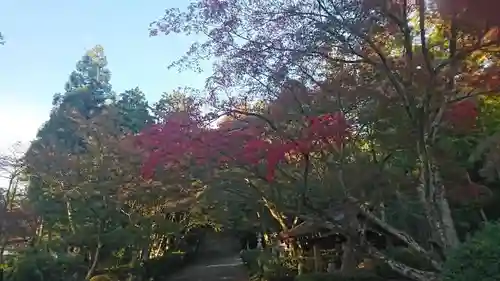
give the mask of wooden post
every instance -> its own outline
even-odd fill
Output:
[[[315,244],[314,243],[313,248],[314,264],[314,268],[315,272],[320,272],[321,270],[321,257],[320,250],[319,250],[317,245]]]

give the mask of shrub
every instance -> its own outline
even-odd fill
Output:
[[[50,280],[54,281],[71,279],[76,274],[82,275],[85,271],[84,267],[81,266],[85,264],[79,257],[74,257],[65,253],[60,253],[57,258],[44,250],[30,249],[22,253],[14,259],[11,265],[6,272],[6,280],[13,281],[41,281]]]
[[[287,264],[285,260],[279,258],[268,250],[260,250],[255,249],[251,250],[242,251],[241,256],[243,262],[248,269],[251,280],[266,281],[285,281],[294,279],[295,273],[293,269]]]
[[[450,253],[447,260],[444,265],[443,272],[443,281],[469,281],[473,280],[484,281],[495,281],[500,280],[500,223],[488,223],[483,229],[479,231],[457,249]]]
[[[386,280],[373,274],[368,273],[364,272],[360,272],[349,275],[338,273],[313,273],[300,275],[296,277],[295,281],[383,281]]]
[[[177,272],[188,264],[185,253],[181,252],[174,252],[172,253],[168,253],[163,256],[156,258],[147,260],[142,263],[140,267],[142,274],[141,274],[145,280],[152,278],[153,280],[162,279],[168,277]]]
[[[241,251],[240,256],[243,263],[246,267],[250,270],[254,269],[258,267],[258,259],[261,254],[261,251],[259,250],[253,249],[251,250],[245,250]]]

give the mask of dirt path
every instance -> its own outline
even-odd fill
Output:
[[[249,281],[246,271],[241,262],[240,256],[231,256],[233,257],[217,258],[210,260],[205,260],[205,262],[200,262],[196,264],[189,266],[175,276],[168,280],[175,281]]]

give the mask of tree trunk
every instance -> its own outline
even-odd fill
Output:
[[[443,194],[438,197],[438,202],[437,202],[443,225],[446,239],[445,242],[446,249],[453,249],[459,246],[460,242],[458,236],[454,223],[450,206],[447,199],[444,194],[445,193],[443,185],[440,188]]]
[[[149,243],[143,247],[141,253],[141,261],[145,261],[149,259],[150,251]]]
[[[99,240],[94,254],[94,255],[92,259],[92,263],[86,275],[85,280],[89,280],[92,278],[97,266],[99,258],[101,247],[102,249],[102,245],[100,241]]]
[[[358,204],[360,212],[362,213],[369,222],[374,224],[383,229],[392,237],[407,245],[407,247],[416,253],[420,254],[424,258],[428,260],[433,266],[436,270],[440,270],[442,266],[440,262],[433,259],[432,255],[408,234],[400,230],[395,228],[391,225],[383,221],[372,213],[366,207],[361,204]],[[351,197],[349,201],[357,202],[357,200]]]
[[[69,198],[65,198],[65,202],[66,206],[67,216],[71,232],[74,234],[76,233],[76,231],[73,219],[73,214],[71,204],[69,200]]]
[[[451,210],[446,197],[446,192],[440,174],[439,169],[432,157],[431,158],[429,148],[426,144],[419,147],[420,159],[422,166],[420,180],[421,182],[418,188],[421,203],[424,208],[427,220],[436,241],[439,241],[444,250],[456,248],[459,244],[458,234],[457,234],[452,215]]]
[[[271,215],[278,223],[282,229],[282,231],[288,231],[288,227],[284,219],[284,218],[283,214],[274,208],[273,204],[272,203],[268,201],[266,197],[262,196],[262,201],[263,199],[264,204],[267,208]]]
[[[402,275],[412,280],[419,281],[439,281],[439,276],[437,273],[424,271],[413,268],[394,260],[389,258],[374,248],[371,247],[369,251],[372,256],[377,259],[384,262],[386,264],[392,269]]]
[[[347,235],[346,240],[342,245],[342,259],[341,266],[340,270],[342,273],[349,274],[356,270],[357,266],[355,251],[355,244],[352,238],[348,236]]]

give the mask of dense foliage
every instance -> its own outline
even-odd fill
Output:
[[[451,253],[444,266],[443,275],[443,280],[449,281],[482,280],[487,281],[500,279],[500,267],[496,261],[500,258],[500,247],[498,238],[500,227],[498,223],[493,224],[489,223],[482,229],[475,234],[458,249]]]
[[[467,9],[466,1],[450,10],[449,2],[386,0],[301,1],[193,0],[187,10],[168,9],[163,17],[151,25],[151,36],[174,33],[199,33],[207,35],[171,66],[196,68],[200,60],[212,58],[215,66],[202,95],[184,88],[165,94],[153,105],[139,87],[119,93],[114,92],[103,46],[97,46],[87,52],[77,63],[60,93],[54,95],[52,113],[25,154],[0,158],[1,170],[9,175],[9,186],[0,195],[0,260],[2,276],[11,281],[44,280],[163,280],[190,262],[207,246],[203,242],[214,230],[233,233],[261,232],[287,241],[289,248],[281,257],[274,249],[244,251],[241,256],[253,277],[268,280],[324,280],[377,280],[388,276],[418,281],[455,280],[481,280],[483,272],[496,273],[487,260],[494,256],[499,227],[490,224],[469,240],[465,239],[489,220],[499,219],[500,158],[498,154],[500,123],[500,33],[494,21],[478,16],[482,9]],[[338,238],[338,268],[329,271],[308,264],[305,257],[310,247],[289,234],[304,224],[315,225]],[[472,262],[463,272],[458,267],[462,262]],[[377,266],[360,270],[372,261]]]

